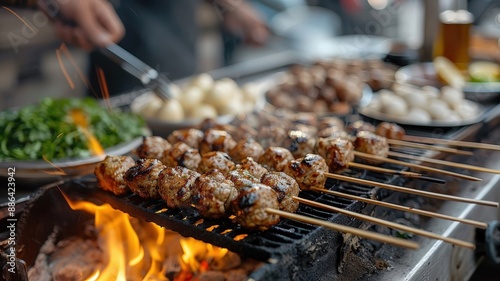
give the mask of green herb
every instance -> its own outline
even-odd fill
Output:
[[[39,104],[26,106],[18,110],[0,112],[0,161],[15,160],[40,160],[44,157],[50,160],[87,157],[91,156],[85,136],[73,122],[69,115],[70,110],[77,108],[84,112],[88,121],[90,131],[94,134],[104,149],[132,140],[144,134],[145,123],[140,117],[117,109],[109,110],[103,107],[95,100],[90,98],[84,99],[57,99],[45,98]]]

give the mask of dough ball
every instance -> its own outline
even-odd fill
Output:
[[[446,116],[452,111],[449,108],[447,103],[439,99],[431,99],[426,109],[433,119],[434,120],[446,120]]]
[[[428,102],[428,96],[420,90],[415,90],[412,94],[408,94],[404,96],[405,101],[406,101],[410,108],[411,107],[415,107],[424,108],[427,106]]]
[[[405,116],[408,110],[408,106],[405,101],[404,99],[399,96],[395,95],[390,99],[385,101],[383,105],[382,106],[383,112],[389,115],[396,116]]]
[[[441,99],[449,104],[450,107],[452,108],[457,105],[461,104],[464,99],[464,94],[461,90],[451,87],[447,86],[443,86],[441,90]]]
[[[406,116],[406,119],[411,121],[413,122],[429,123],[432,119],[429,113],[425,110],[421,108],[416,108],[411,108]]]
[[[462,102],[462,103],[454,108],[454,111],[464,120],[468,120],[476,117],[478,112],[478,111],[477,107],[473,104],[468,102]]]
[[[155,118],[159,110],[163,105],[163,100],[154,94],[150,94],[152,95],[144,96],[145,100],[140,102],[143,104],[139,106],[138,113],[145,117],[146,118]]]
[[[182,106],[178,100],[173,99],[164,102],[162,107],[158,110],[157,114],[157,118],[164,121],[180,121],[184,119],[184,111],[182,107]]]
[[[429,98],[438,98],[440,95],[440,89],[437,88],[432,86],[424,86],[421,88],[424,93],[428,95]]]
[[[205,102],[211,105],[216,108],[222,108],[226,106],[230,101],[233,95],[238,94],[239,90],[238,88],[234,88],[230,83],[220,80],[215,82],[211,90],[206,94],[205,98]]]
[[[197,119],[216,118],[218,115],[217,111],[213,106],[206,104],[201,104],[197,107],[192,109],[189,113],[189,117],[193,119]]]
[[[242,93],[246,101],[251,102],[254,104],[260,99],[262,98],[263,93],[261,88],[258,84],[254,83],[248,83],[242,86]]]
[[[179,100],[181,104],[186,111],[188,111],[196,107],[204,100],[205,96],[205,92],[200,87],[196,86],[190,86],[188,87],[187,87],[179,98]]]
[[[213,87],[214,81],[212,77],[208,74],[205,73],[201,73],[193,78],[191,81],[190,85],[193,86],[197,87],[203,91],[203,92],[207,92],[208,91]]]

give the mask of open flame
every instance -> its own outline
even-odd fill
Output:
[[[165,238],[171,232],[153,223],[142,223],[132,219],[129,215],[113,208],[108,204],[98,205],[85,201],[73,201],[63,194],[71,209],[85,211],[94,215],[95,228],[98,232],[98,243],[103,253],[104,262],[102,268],[98,268],[84,281],[137,280],[166,280],[185,281],[196,280],[197,274],[209,270],[209,263],[223,258],[228,253],[227,249],[221,248],[190,238],[182,238],[175,240]],[[166,274],[175,270],[173,278],[169,279]],[[172,268],[172,258],[178,265],[178,269]]]
[[[89,150],[91,151],[93,155],[104,155],[105,152],[101,144],[89,129],[89,125],[85,113],[80,109],[73,109],[68,113],[75,124],[82,132],[87,139],[88,143]]]

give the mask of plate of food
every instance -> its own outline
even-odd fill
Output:
[[[131,102],[130,107],[131,111],[144,117],[149,127],[155,135],[166,137],[170,133],[175,130],[197,126],[206,119],[212,119],[221,124],[225,124],[229,123],[239,114],[249,113],[263,108],[265,104],[263,97],[263,89],[264,85],[261,83],[247,83],[243,85],[238,85],[232,78],[223,78],[215,80],[208,74],[203,73],[186,80],[181,85],[173,84],[174,99],[168,101],[164,101],[151,92],[146,92],[135,99]]]
[[[500,94],[500,65],[496,63],[487,61],[476,61],[471,63],[468,68],[468,72],[464,75],[448,60],[443,58],[438,58],[433,62],[415,64],[403,67],[396,72],[395,79],[398,83],[409,84],[420,86],[424,86],[428,85],[436,87],[441,87],[448,84],[462,90],[468,98],[475,99],[480,99],[489,98]]]
[[[105,155],[120,155],[127,154],[140,145],[143,136],[148,136],[150,132],[143,119],[136,115],[116,108],[110,109],[104,107],[97,101],[91,98],[83,99],[59,99],[45,98],[39,103],[1,112],[0,115],[0,169],[15,168],[15,179],[27,179],[30,183],[54,180],[69,176],[74,176],[92,173],[95,164],[103,159]]]
[[[358,109],[360,114],[370,118],[382,121],[394,122],[403,125],[407,125],[429,127],[452,127],[470,125],[479,122],[484,118],[485,108],[480,104],[464,98],[464,92],[448,86],[440,88],[429,86],[420,87],[407,84],[395,84],[391,90],[381,90],[375,93],[371,101],[365,106]]]

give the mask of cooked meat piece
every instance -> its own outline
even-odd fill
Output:
[[[227,153],[219,151],[214,151],[203,154],[201,160],[198,170],[201,173],[206,173],[212,169],[216,169],[225,175],[227,173],[235,168],[235,164]]]
[[[212,129],[208,129],[205,133],[203,138],[199,145],[199,149],[201,154],[213,151],[220,151],[228,153],[237,144],[234,140],[231,135],[224,131],[220,130]]]
[[[227,174],[226,178],[233,182],[235,187],[238,191],[242,188],[246,186],[251,185],[256,183],[260,183],[260,180],[251,174],[249,171],[241,169],[236,169],[232,171],[231,171]]]
[[[167,167],[162,171],[160,172],[158,180],[158,192],[161,198],[166,202],[168,207],[173,208],[186,207],[191,205],[192,187],[196,179],[200,174],[184,167],[176,166],[178,167]]]
[[[264,153],[264,149],[263,148],[258,142],[251,138],[246,138],[248,139],[243,139],[237,142],[236,146],[232,149],[230,150],[229,154],[236,163],[240,162],[244,159],[248,157],[251,157],[255,159],[259,159],[260,156]]]
[[[158,160],[156,159],[138,159],[135,165],[128,169],[124,175],[124,179],[128,187],[135,193],[145,198],[155,198],[159,197],[158,190],[158,179],[159,173],[167,167]]]
[[[328,128],[335,127],[342,131],[343,129],[344,131],[344,121],[337,117],[324,117],[319,120],[318,128],[321,130]]]
[[[201,161],[201,156],[198,151],[198,150],[193,148],[182,142],[178,142],[173,145],[171,149],[164,152],[162,156],[161,161],[167,166],[174,167],[178,166],[185,167],[192,170],[197,170],[199,165]]]
[[[324,188],[325,183],[327,178],[326,179],[325,173],[328,173],[328,167],[324,158],[319,155],[315,154],[309,154],[302,158],[290,161],[284,170],[285,173],[295,179],[299,185],[300,189],[304,190],[308,190],[313,187],[318,188]]]
[[[247,157],[241,161],[242,162],[235,167],[238,169],[242,169],[247,171],[252,175],[258,179],[260,179],[263,174],[269,171],[261,165],[252,158],[251,157]]]
[[[167,138],[170,143],[173,144],[180,142],[184,143],[193,148],[198,149],[199,145],[199,144],[203,138],[204,133],[200,130],[192,128],[188,128],[190,129],[181,129],[173,131]]]
[[[380,136],[390,139],[392,139],[401,140],[405,134],[405,129],[400,126],[394,123],[385,122],[381,122],[376,128],[376,129],[375,133]]]
[[[295,159],[292,154],[288,149],[280,147],[269,147],[259,159],[258,162],[267,169],[273,171],[282,171],[288,164],[288,162]]]
[[[266,148],[272,146],[278,146],[282,145],[287,136],[287,131],[281,127],[277,126],[262,126],[259,130],[258,134],[257,135],[257,139],[264,148]]]
[[[298,196],[300,189],[298,183],[293,178],[282,172],[268,172],[262,176],[261,181],[262,184],[269,186],[276,192],[280,210],[291,212],[295,212],[299,206],[299,202],[292,199],[293,196]]]
[[[296,131],[300,131],[311,136],[313,136],[317,134],[318,130],[316,127],[310,125],[300,124],[293,124],[291,130]],[[290,130],[289,131],[290,133]]]
[[[306,154],[313,153],[316,140],[308,134],[301,131],[292,130],[288,132],[287,137],[283,143],[283,147],[289,150],[295,158],[304,157]]]
[[[236,217],[235,216],[235,221],[247,229],[252,230],[264,231],[268,229],[279,222],[279,216],[277,215],[267,213],[264,209],[269,208],[278,209],[279,205],[276,192],[268,186],[260,184],[254,184],[254,185],[246,187],[240,190],[240,192],[236,199],[232,201],[231,208]]]
[[[292,123],[295,124],[303,124],[317,127],[317,117],[316,113],[308,112],[298,112],[296,113],[291,115],[290,118]]]
[[[230,202],[235,199],[238,194],[238,192],[231,181],[226,179],[222,173],[216,169],[215,169],[198,177],[195,181],[192,191],[192,203],[201,215],[206,218],[219,218],[224,217],[229,214]]]
[[[130,168],[135,165],[135,161],[129,156],[106,156],[106,158],[102,161],[97,164],[94,170],[94,173],[97,178],[99,184],[98,186],[103,189],[112,192],[117,195],[123,194],[129,191],[129,189],[126,184],[124,180],[124,175],[126,171]]]
[[[154,159],[158,159],[160,160],[165,150],[169,150],[172,146],[170,142],[161,137],[157,136],[150,136],[148,137],[144,137],[141,145],[136,149],[136,153],[139,158]]]
[[[352,137],[346,132],[342,130],[341,130],[337,127],[330,127],[319,131],[317,134],[317,137],[320,138],[338,137],[347,139],[351,139]]]
[[[319,138],[315,150],[316,153],[324,158],[328,166],[331,173],[340,173],[347,169],[350,162],[354,161],[354,146],[351,141],[341,138]]]
[[[367,122],[360,120],[358,120],[348,125],[346,129],[351,135],[355,135],[360,131],[364,131],[375,132],[376,129],[375,126]]]
[[[356,139],[354,143],[355,150],[366,153],[374,155],[384,157],[388,157],[389,147],[386,137],[379,136],[374,133],[366,131],[359,131],[356,135]]]

